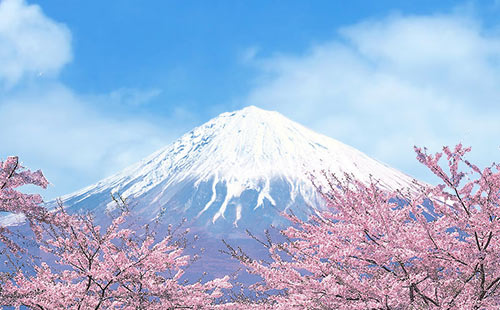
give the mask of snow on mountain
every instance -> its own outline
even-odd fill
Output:
[[[70,195],[62,197],[64,204],[71,208],[90,210],[101,212],[112,209],[115,205],[109,195],[118,193],[134,204],[136,212],[146,218],[152,219],[162,214],[171,214],[170,221],[184,217],[198,221],[202,225],[208,226],[223,223],[237,226],[245,222],[272,224],[276,222],[275,214],[287,208],[295,207],[310,212],[320,207],[321,202],[310,180],[309,173],[325,169],[339,175],[348,173],[363,181],[369,181],[370,175],[380,181],[381,186],[391,189],[414,187],[411,177],[370,158],[361,152],[336,140],[314,132],[276,112],[263,110],[254,106],[250,106],[238,111],[224,113],[189,132],[176,141],[123,171]]]
[[[371,175],[386,189],[416,188],[412,178],[369,157],[359,151],[336,140],[314,132],[288,119],[280,114],[251,106],[235,112],[224,113],[187,133],[176,141],[139,162],[112,176],[72,194],[61,197],[63,205],[71,211],[90,211],[95,213],[96,222],[107,225],[111,219],[104,214],[117,207],[111,196],[119,194],[127,199],[136,223],[143,224],[159,219],[159,233],[165,233],[164,225],[181,223],[184,218],[188,221],[182,226],[190,229],[190,236],[198,235],[195,249],[189,247],[187,253],[193,255],[201,247],[205,248],[202,258],[190,267],[187,278],[197,279],[201,273],[206,272],[214,276],[221,276],[235,272],[242,266],[218,251],[225,249],[221,239],[246,250],[251,257],[266,258],[267,250],[245,234],[245,228],[261,238],[264,230],[272,224],[279,229],[289,224],[279,212],[289,209],[302,218],[322,208],[322,202],[310,180],[310,174],[326,170],[341,176],[346,172],[363,181],[369,181]],[[21,215],[9,215],[0,219],[3,225],[15,225],[24,222]],[[55,201],[47,203],[49,208],[55,205]]]

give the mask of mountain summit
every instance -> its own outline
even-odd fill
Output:
[[[73,209],[93,210],[97,213],[112,209],[114,205],[109,195],[119,193],[133,205],[138,215],[147,219],[153,219],[161,215],[167,216],[169,222],[184,218],[197,222],[199,226],[238,226],[242,223],[252,226],[256,223],[264,225],[276,223],[278,212],[288,208],[296,208],[295,212],[309,213],[320,208],[321,202],[310,180],[309,173],[325,170],[341,175],[347,172],[362,181],[368,181],[371,175],[380,181],[381,186],[391,189],[412,187],[412,178],[369,157],[357,150],[336,140],[314,132],[274,111],[268,111],[252,106],[240,110],[222,114],[187,133],[176,141],[123,171],[75,193],[62,197],[64,204]]]

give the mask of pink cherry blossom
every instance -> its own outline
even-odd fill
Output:
[[[470,149],[457,145],[454,149],[444,148],[447,164],[441,167],[442,153],[430,155],[416,147],[417,158],[442,180],[443,184],[433,187],[422,187],[419,192],[405,191],[387,192],[381,189],[375,179],[369,184],[362,183],[347,175],[342,178],[326,173],[322,176],[328,186],[317,185],[329,209],[304,221],[291,214],[286,215],[294,224],[282,232],[288,241],[280,243],[268,243],[270,260],[266,262],[255,260],[229,246],[230,254],[241,261],[249,272],[260,276],[263,280],[252,287],[256,292],[270,295],[262,299],[259,307],[267,309],[500,309],[500,223],[500,165],[496,164],[481,170],[463,158]],[[247,303],[239,302],[240,309],[251,308]],[[317,178],[315,184],[323,184]]]
[[[121,227],[129,213],[124,211],[102,232],[90,215],[70,215],[62,208],[52,214],[53,218],[50,224],[44,224],[43,251],[55,261],[51,264],[43,262],[35,268],[34,273],[19,270],[15,277],[3,285],[1,296],[3,304],[13,306],[19,309],[24,306],[31,309],[208,309],[216,307],[215,302],[222,294],[222,290],[231,288],[228,276],[203,283],[199,281],[192,284],[181,283],[184,268],[189,262],[189,257],[183,254],[183,250],[170,234],[156,243],[154,234],[139,233],[128,228]]]
[[[17,189],[23,185],[29,184],[46,188],[48,183],[40,170],[33,172],[23,167],[19,162],[18,157],[13,156],[8,158],[4,161],[0,161],[0,212],[24,215],[28,222],[35,228],[35,222],[42,221],[47,217],[47,210],[41,205],[42,199],[40,195],[36,194],[27,194],[19,192]],[[11,237],[10,230],[5,226],[0,223],[0,241],[6,249],[11,252],[17,252],[22,249]],[[35,233],[39,233],[36,229]]]

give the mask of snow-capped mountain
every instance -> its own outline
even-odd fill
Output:
[[[213,276],[221,276],[238,271],[239,264],[218,251],[224,248],[221,239],[244,249],[252,257],[265,258],[268,250],[246,235],[245,228],[258,236],[272,224],[278,228],[284,228],[287,222],[279,212],[289,209],[302,218],[322,208],[322,202],[311,182],[310,175],[325,170],[341,176],[347,173],[362,181],[369,181],[371,176],[387,189],[416,188],[412,178],[369,157],[359,151],[336,140],[314,132],[288,119],[280,114],[251,106],[238,111],[224,113],[187,133],[176,141],[139,162],[116,174],[77,192],[61,197],[64,206],[72,212],[80,210],[93,212],[98,223],[108,224],[110,219],[106,213],[117,207],[111,195],[125,197],[132,210],[133,218],[139,225],[159,219],[159,234],[170,224],[176,225],[187,219],[183,227],[191,230],[191,236],[195,234],[199,237],[195,249],[189,248],[187,252],[194,255],[201,246],[206,249],[201,259],[192,265],[186,277],[196,280],[203,271]],[[21,215],[9,215],[0,219],[3,225],[14,225],[24,222]],[[50,208],[56,205],[54,201],[47,204]]]
[[[224,113],[189,132],[176,141],[123,171],[61,199],[68,208],[91,210],[98,213],[115,208],[110,196],[116,194],[126,197],[138,215],[148,221],[162,215],[171,223],[186,217],[195,226],[203,227],[213,232],[225,231],[229,227],[257,228],[280,222],[279,212],[291,207],[298,215],[310,213],[321,207],[321,202],[310,180],[310,173],[325,170],[341,175],[348,173],[363,181],[368,181],[371,175],[387,188],[396,189],[414,186],[412,178],[384,164],[370,158],[361,152],[336,140],[314,132],[288,119],[277,112],[267,111],[250,105],[239,111]]]

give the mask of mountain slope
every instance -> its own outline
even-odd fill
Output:
[[[237,226],[243,223],[275,224],[278,220],[276,213],[287,208],[297,208],[296,212],[307,214],[320,207],[321,203],[309,178],[309,173],[328,170],[339,175],[348,173],[363,181],[368,181],[371,174],[383,187],[394,189],[413,187],[412,178],[369,157],[357,150],[331,138],[316,133],[286,118],[280,114],[251,106],[235,112],[224,113],[189,132],[170,145],[156,152],[140,162],[109,178],[62,198],[65,205],[74,208],[103,212],[114,207],[109,195],[118,193],[129,200],[135,207],[136,213],[148,219],[167,214],[168,221],[177,220],[183,217],[197,221],[197,225],[206,227],[213,226],[211,230],[219,231],[218,226]]]

